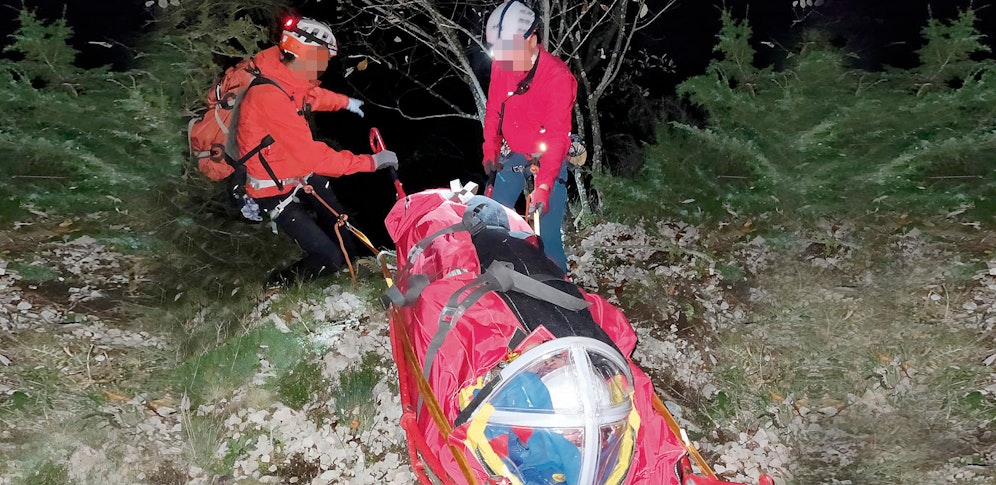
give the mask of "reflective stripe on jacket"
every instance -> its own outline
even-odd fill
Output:
[[[500,62],[493,61],[485,115],[483,153],[486,159],[498,160],[502,138],[507,142],[511,151],[528,155],[542,153],[539,173],[536,179],[536,185],[546,184],[552,188],[569,149],[572,124],[572,113],[577,91],[577,82],[564,62],[549,53],[540,45],[537,69],[529,90],[523,94],[513,95],[519,82],[525,78],[527,73],[502,69]],[[500,125],[503,137],[497,132],[503,102],[505,103],[504,118]]]
[[[324,143],[314,140],[307,120],[300,114],[305,103],[310,104],[313,111],[334,111],[346,108],[348,97],[319,87],[313,83],[295,76],[291,70],[281,62],[279,48],[272,47],[257,54],[254,59],[263,76],[278,83],[279,87],[269,84],[261,84],[247,91],[239,106],[240,111],[237,132],[240,155],[254,149],[267,134],[272,135],[275,141],[260,152],[278,179],[290,179],[304,177],[312,173],[334,177],[373,170],[374,163],[371,155],[358,155],[348,151],[336,151]],[[282,190],[274,186],[257,189],[247,184],[247,194],[253,198],[267,197],[284,194],[293,190],[293,186],[284,186]],[[271,180],[258,155],[246,161],[247,173],[258,180]]]

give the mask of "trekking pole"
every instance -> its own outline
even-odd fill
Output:
[[[539,236],[539,215],[540,211],[534,209],[533,214],[533,233]],[[532,204],[533,193],[526,196],[526,222],[529,222],[529,208]]]
[[[371,127],[369,138],[371,148],[374,153],[378,153],[386,149],[383,139],[377,127]],[[389,172],[393,181],[396,191],[398,199],[405,198],[406,196],[396,170],[393,168],[389,168]]]
[[[393,285],[393,275],[389,267],[387,257],[396,257],[392,251],[377,251],[370,245],[369,247],[375,252],[377,260],[381,267],[382,273],[389,288]],[[379,153],[387,148],[380,133],[378,128],[372,127],[369,134],[369,141],[373,153]],[[389,172],[396,190],[396,199],[406,198],[406,195],[395,168],[389,168]]]

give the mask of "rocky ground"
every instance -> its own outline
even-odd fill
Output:
[[[664,399],[722,478],[753,483],[763,470],[783,483],[992,483],[996,478],[996,441],[992,429],[996,382],[996,260],[992,256],[992,236],[970,228],[962,231],[875,230],[835,226],[773,240],[757,236],[742,222],[713,230],[664,221],[649,230],[606,223],[585,232],[574,245],[573,278],[624,307],[641,339],[634,357],[655,380]],[[374,357],[373,403],[349,403],[331,388],[292,408],[265,389],[276,376],[263,348],[253,377],[230,392],[220,390],[210,401],[193,407],[187,395],[124,393],[165,372],[175,359],[176,336],[168,330],[128,320],[126,306],[144,279],[154,278],[147,263],[94,239],[68,230],[21,227],[3,233],[4,252],[0,253],[0,451],[0,484],[30,483],[47,472],[41,457],[64,470],[71,483],[314,483],[415,483],[407,461],[384,312],[378,303],[349,287],[330,285],[321,295],[288,305],[281,294],[262,295],[245,323],[247,329],[271,326],[283,332],[306,328],[301,344],[329,382]],[[16,409],[23,402],[43,403],[43,410]],[[230,464],[229,472],[219,474],[211,464]]]

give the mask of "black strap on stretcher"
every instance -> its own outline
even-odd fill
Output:
[[[590,306],[590,302],[559,290],[542,282],[555,279],[551,276],[537,275],[525,275],[514,270],[511,263],[500,261],[494,261],[485,272],[453,294],[440,314],[437,330],[427,348],[423,366],[423,375],[428,379],[436,355],[449,331],[453,328],[465,312],[486,294],[493,291],[502,292],[515,291],[572,311],[580,311]],[[467,290],[472,290],[465,298],[459,299]]]

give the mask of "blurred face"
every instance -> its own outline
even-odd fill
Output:
[[[538,375],[543,376],[566,365],[570,362],[570,358],[567,352],[559,352],[538,363],[534,371]]]
[[[310,81],[315,81],[321,76],[328,67],[330,56],[328,49],[320,47],[317,47],[312,49],[308,49],[287,65],[297,77]]]
[[[494,60],[500,63],[500,67],[504,70],[508,70],[525,72],[531,69],[533,62],[533,58],[538,50],[538,41],[536,35],[532,35],[526,39],[519,37],[512,39],[499,39],[492,48],[492,52]]]

